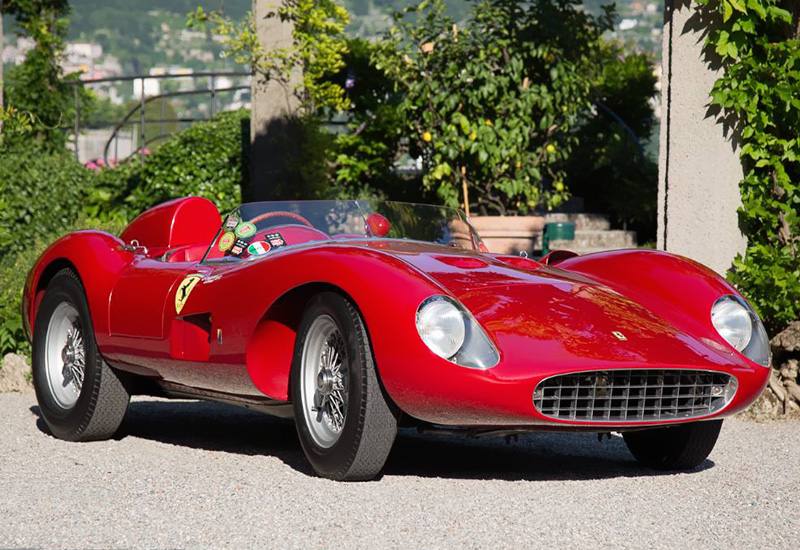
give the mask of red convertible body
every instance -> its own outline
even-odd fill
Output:
[[[27,278],[22,313],[34,343],[34,367],[40,403],[50,391],[51,412],[42,407],[53,432],[68,439],[81,439],[80,425],[96,411],[84,412],[66,428],[58,425],[67,412],[82,405],[89,378],[89,349],[83,350],[84,365],[68,362],[92,331],[99,372],[114,373],[127,394],[143,392],[218,400],[289,416],[305,381],[309,380],[309,419],[322,425],[315,439],[313,425],[306,426],[304,448],[320,474],[342,479],[373,477],[382,465],[357,467],[325,463],[349,417],[369,416],[373,390],[386,403],[384,417],[424,426],[460,428],[474,434],[545,430],[628,431],[675,439],[676,432],[663,427],[689,423],[708,431],[709,422],[740,411],[753,402],[767,384],[769,359],[735,347],[712,316],[712,309],[724,297],[751,311],[732,286],[710,270],[688,259],[653,250],[625,250],[587,255],[553,254],[541,261],[487,253],[463,216],[446,212],[444,222],[409,216],[404,204],[368,209],[359,203],[253,203],[222,219],[211,202],[192,197],[167,203],[145,212],[118,237],[93,230],[63,236],[44,253]],[[46,310],[50,320],[38,318],[55,279],[69,272],[84,294],[88,317],[66,313],[66,321],[53,320],[60,307],[57,301]],[[369,353],[361,378],[351,378],[360,367],[325,367],[336,348],[348,362]],[[464,342],[455,353],[441,351],[448,343],[448,327],[422,325],[448,319],[459,314],[454,336]],[[312,373],[292,375],[315,349],[308,339],[322,329],[319,358],[310,358]],[[435,238],[414,238],[413,226],[439,223]],[[337,315],[346,306],[355,328],[348,329]],[[442,313],[422,311],[432,297],[439,300]],[[764,333],[753,312],[750,340]],[[333,320],[333,330],[313,323],[320,316]],[[679,467],[690,462],[661,458],[661,465]],[[472,359],[464,350],[471,341],[480,349]],[[413,229],[393,237],[391,231],[405,224]],[[330,313],[308,313],[329,302]],[[337,329],[345,343],[333,346]],[[353,402],[356,383],[364,393]],[[71,381],[75,397],[65,393]]]

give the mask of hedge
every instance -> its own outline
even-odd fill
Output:
[[[230,210],[241,201],[241,186],[247,184],[249,139],[248,110],[224,113],[212,121],[196,124],[165,143],[148,157],[144,167],[135,159],[116,168],[93,172],[77,162],[70,152],[51,154],[31,149],[0,152],[0,356],[10,352],[26,353],[30,350],[22,329],[20,314],[21,291],[28,271],[46,246],[61,235],[79,229],[94,228],[118,233],[130,219],[149,207],[172,198],[191,195],[209,198],[223,211]]]
[[[85,198],[92,183],[92,173],[81,165],[68,153],[48,154],[33,150],[20,151],[5,151],[0,154],[0,258],[26,250],[38,236],[52,234],[72,225],[82,212]]]
[[[191,195],[205,197],[215,203],[221,211],[231,210],[241,202],[242,187],[248,185],[249,163],[249,110],[241,110],[223,113],[211,121],[196,124],[164,143],[148,157],[143,168],[137,158],[117,168],[99,172],[89,202],[89,214],[105,218],[110,214],[130,218],[152,206],[174,198]]]

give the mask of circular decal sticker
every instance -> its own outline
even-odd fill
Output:
[[[221,251],[225,252],[231,249],[233,245],[235,240],[235,234],[229,231],[223,234],[220,239],[218,246]]]
[[[271,245],[267,242],[262,241],[258,241],[249,245],[247,249],[248,254],[253,255],[261,255],[265,254],[271,250]]]
[[[250,237],[256,233],[256,227],[253,223],[247,222],[243,222],[236,227],[235,231],[235,235],[240,238],[245,238]]]

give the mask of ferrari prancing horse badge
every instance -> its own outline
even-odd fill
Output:
[[[179,315],[185,304],[190,294],[202,277],[198,275],[189,275],[180,284],[177,290],[175,298],[175,304],[176,314]]]

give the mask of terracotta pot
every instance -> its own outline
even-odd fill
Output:
[[[541,239],[546,219],[542,216],[471,216],[470,221],[480,235],[490,252],[501,254],[517,254],[522,251],[530,252],[541,249]]]

